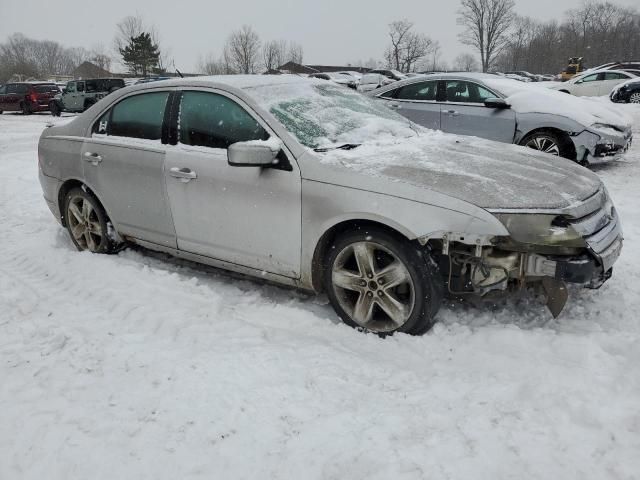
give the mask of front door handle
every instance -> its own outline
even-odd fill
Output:
[[[97,153],[90,152],[86,152],[84,153],[85,159],[86,161],[90,162],[94,165],[96,165],[102,161],[103,157]]]
[[[171,176],[177,178],[186,183],[193,179],[197,179],[197,173],[186,167],[181,168],[177,167],[171,167],[169,173]]]
[[[392,102],[388,104],[390,108],[398,109],[400,108],[400,104],[399,103]]]
[[[445,112],[451,116],[458,116],[461,114],[457,111],[453,110],[447,110],[449,111]]]

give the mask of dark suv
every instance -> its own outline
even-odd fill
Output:
[[[60,91],[58,87],[53,83],[49,82],[18,82],[14,83],[9,83],[0,87],[0,114],[4,111],[21,111],[26,115],[36,112],[49,110],[49,103]]]
[[[96,79],[76,80],[68,82],[61,95],[58,95],[55,99],[51,99],[50,108],[52,115],[58,116],[63,112],[82,112],[101,99],[110,93],[125,86],[124,80],[120,78],[104,78],[100,79]]]

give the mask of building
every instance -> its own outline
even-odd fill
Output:
[[[107,78],[112,77],[112,74],[108,71],[88,61],[85,61],[73,70],[72,74],[74,78],[78,79],[95,78]]]
[[[324,72],[353,71],[361,73],[367,73],[370,69],[362,67],[348,66],[337,66],[315,65],[306,65],[293,62],[288,62],[278,67],[277,71],[280,73],[309,74]]]

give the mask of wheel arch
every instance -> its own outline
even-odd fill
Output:
[[[61,224],[65,227],[67,226],[65,217],[64,204],[66,195],[74,188],[82,188],[95,198],[100,204],[100,205],[104,210],[107,215],[107,218],[113,223],[110,215],[105,205],[100,198],[91,187],[81,180],[76,178],[70,178],[63,182],[58,191],[58,196],[57,200],[60,214],[60,218]]]
[[[546,127],[540,127],[534,128],[527,132],[522,135],[518,141],[518,145],[523,145],[528,137],[534,134],[539,133],[552,133],[558,136],[566,142],[567,148],[569,148],[570,152],[571,159],[576,160],[577,156],[577,153],[575,145],[569,134],[564,130],[560,128],[554,127],[544,126]]]
[[[342,219],[334,223],[326,229],[316,243],[312,257],[311,268],[311,281],[313,289],[317,292],[323,292],[323,284],[322,279],[325,267],[324,260],[330,246],[336,238],[347,232],[360,229],[373,228],[381,229],[401,240],[409,241],[415,240],[416,236],[408,230],[395,222],[379,219],[358,217],[356,218]]]

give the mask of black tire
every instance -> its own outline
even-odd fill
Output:
[[[432,260],[427,250],[397,235],[378,227],[364,227],[341,235],[329,246],[324,263],[323,286],[336,313],[348,325],[355,328],[376,333],[383,336],[399,332],[415,335],[425,334],[433,325],[435,316],[440,307],[444,293],[444,283],[436,265]],[[352,249],[355,259],[355,247],[370,244],[377,267],[377,275],[366,277],[355,271],[361,288],[359,292],[334,285],[334,274],[355,268],[342,263],[346,252]],[[403,324],[393,320],[381,306],[385,295],[389,295],[394,301],[411,308]],[[400,264],[410,280],[395,287],[384,287],[384,272],[393,266]],[[370,303],[371,320],[358,323],[352,315],[366,294]],[[352,313],[347,312],[350,300],[353,304]],[[355,260],[351,259],[351,266]],[[376,290],[380,297],[375,294]]]
[[[576,160],[575,155],[575,149],[572,142],[567,136],[551,130],[538,130],[525,136],[520,143],[520,145],[544,152],[553,155],[558,156],[572,160]]]
[[[52,116],[60,117],[61,115],[61,109],[60,105],[56,102],[55,101],[50,103],[50,111]]]
[[[32,114],[32,110],[30,104],[27,102],[22,102],[20,106],[23,115],[30,115]]]
[[[64,208],[65,224],[69,232],[72,241],[78,250],[88,250],[94,253],[108,254],[116,251],[118,245],[112,237],[113,228],[107,215],[99,201],[91,194],[81,188],[77,187],[70,190],[65,197]],[[80,212],[73,213],[71,205],[75,206]],[[90,209],[84,210],[84,201],[89,205]],[[78,235],[80,231],[84,232]]]

